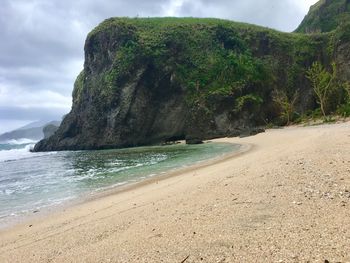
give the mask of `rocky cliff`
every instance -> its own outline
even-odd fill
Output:
[[[321,0],[312,6],[308,14],[297,29],[296,32],[302,33],[329,32],[344,24],[348,23],[350,20],[350,0]]]
[[[327,68],[332,61],[336,61],[341,77],[345,80],[350,80],[349,68],[349,27],[342,27],[329,33],[311,34],[283,33],[262,27],[216,19],[174,18],[112,18],[103,22],[88,35],[85,45],[85,65],[74,85],[72,109],[53,136],[38,143],[34,151],[97,149],[146,145],[179,139],[198,140],[223,136],[234,136],[278,120],[279,111],[272,99],[272,93],[276,90],[281,90],[290,95],[298,91],[299,97],[296,109],[300,114],[315,108],[315,97],[304,72],[315,61],[321,61]]]

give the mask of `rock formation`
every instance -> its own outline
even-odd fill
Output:
[[[325,67],[329,67],[332,61],[336,62],[340,79],[350,80],[350,47],[350,27],[342,22],[332,26],[330,32],[313,34],[295,33],[284,33],[258,26],[216,19],[176,18],[113,18],[105,20],[88,35],[85,45],[85,65],[74,85],[72,110],[64,119],[61,125],[54,135],[39,142],[35,147],[35,151],[99,149],[146,145],[181,139],[196,141],[223,136],[234,136],[254,133],[253,129],[278,120],[279,111],[272,99],[273,90],[282,90],[287,94],[299,93],[299,99],[295,109],[301,114],[316,108],[316,104],[312,89],[305,75],[305,71],[316,61],[320,61]],[[309,16],[315,16],[315,11],[330,7],[330,2],[340,3],[342,1],[321,1],[310,10]],[[322,28],[301,26],[297,31],[304,32],[326,31]],[[337,15],[348,16],[347,0],[346,5],[337,11]],[[307,16],[303,23],[310,23]]]

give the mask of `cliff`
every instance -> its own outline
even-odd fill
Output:
[[[146,145],[179,139],[199,140],[223,136],[234,136],[251,131],[254,127],[263,126],[278,119],[279,111],[272,99],[273,90],[282,90],[287,94],[299,93],[299,98],[296,108],[300,114],[316,108],[315,99],[305,72],[314,61],[320,61],[327,67],[332,61],[336,61],[341,77],[345,80],[350,80],[349,67],[349,27],[343,27],[330,33],[310,34],[284,33],[257,26],[215,19],[177,18],[111,18],[103,22],[88,35],[85,45],[85,65],[74,85],[72,110],[64,119],[58,130],[52,137],[41,141],[35,146],[35,151],[100,149]]]
[[[341,25],[350,22],[350,0],[321,0],[312,6],[308,14],[297,29],[296,32],[302,33],[329,32],[335,29]]]

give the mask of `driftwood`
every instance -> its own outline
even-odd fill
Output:
[[[189,254],[186,258],[181,261],[181,263],[184,263],[190,256]]]

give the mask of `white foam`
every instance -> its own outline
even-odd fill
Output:
[[[0,152],[0,162],[6,162],[13,161],[30,158],[40,156],[52,154],[54,154],[57,152],[41,153],[34,153],[30,152],[31,148],[32,150],[35,144],[28,144],[24,146],[25,147],[20,149],[2,150]]]
[[[38,141],[26,138],[21,138],[19,139],[15,139],[9,140],[5,142],[6,144],[15,145],[30,144],[34,144]]]

